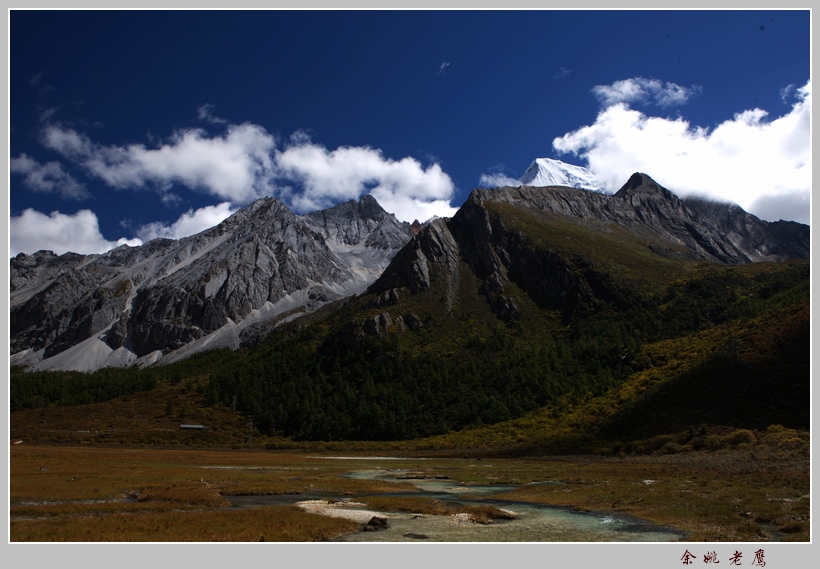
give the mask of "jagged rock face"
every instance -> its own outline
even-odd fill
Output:
[[[71,253],[59,256],[50,251],[40,251],[30,256],[22,253],[11,259],[10,266],[10,291],[13,303],[15,298],[28,294],[33,294],[44,287],[60,274],[74,269],[96,256],[92,255],[82,255]]]
[[[141,289],[134,300],[134,309],[130,320],[132,349],[139,356],[158,350],[174,350],[225,325],[229,320],[238,321],[267,302],[273,304],[294,291],[306,289],[313,283],[341,283],[352,279],[352,275],[326,246],[323,236],[310,230],[278,200],[259,202],[229,218],[215,235],[207,235],[208,251],[202,254],[196,244],[180,240],[185,256],[197,256],[194,262],[180,267],[153,286]]]
[[[710,201],[700,198],[685,198],[684,203],[706,223],[712,226],[747,253],[752,260],[785,260],[791,258],[809,259],[810,254],[810,228],[806,225],[791,221],[780,221],[768,223],[745,211],[735,204]]]
[[[352,200],[322,211],[309,213],[303,216],[304,221],[314,230],[337,242],[347,245],[357,245],[361,244],[373,249],[398,249],[405,245],[411,234],[411,225],[405,222],[399,222],[394,215],[386,212],[372,196],[367,195],[362,197],[358,203]]]
[[[28,292],[38,291],[26,298],[19,288],[15,299],[26,301],[12,307],[10,315],[11,345],[12,353],[27,348],[35,350],[49,348],[46,353],[54,353],[103,329],[123,311],[130,289],[130,281],[108,267],[91,265],[79,266],[75,263],[65,263],[60,272],[42,271],[36,280],[41,282]]]
[[[379,278],[382,288],[386,289],[405,286],[415,293],[425,290],[430,287],[430,272],[427,264],[431,263],[444,266],[448,273],[453,272],[459,260],[457,245],[446,220],[442,219],[437,219],[428,226],[425,231],[414,237],[406,247],[399,252],[400,258],[394,258],[386,272]]]
[[[500,217],[491,215],[488,208],[492,204],[508,204],[517,208],[555,214],[561,219],[606,232],[608,226],[617,225],[661,256],[686,260],[738,264],[755,261],[781,261],[791,258],[808,258],[809,246],[808,227],[791,222],[766,223],[736,207],[683,201],[644,174],[636,173],[615,195],[608,195],[565,187],[532,188],[528,187],[475,190],[453,218],[430,224],[399,252],[381,277],[369,288],[369,292],[381,295],[404,288],[415,294],[428,289],[432,280],[445,283],[446,305],[451,306],[458,301],[458,263],[465,263],[481,283],[480,291],[498,316],[506,321],[518,315],[514,302],[503,293],[512,278],[527,292],[546,304],[562,310],[569,319],[578,307],[601,299],[617,303],[617,295],[611,291],[606,276],[570,250],[533,247],[528,238],[504,225]]]
[[[12,353],[28,348],[40,350],[53,345],[63,345],[82,335],[101,330],[100,319],[92,316],[95,307],[101,307],[106,313],[112,309],[110,288],[102,287],[94,297],[86,292],[117,276],[118,272],[103,266],[85,266],[97,256],[70,253],[58,256],[49,251],[40,251],[31,256],[20,253],[10,261],[10,302],[12,309],[10,314],[11,344]]]
[[[358,203],[350,202],[301,218],[273,198],[260,199],[213,228],[181,240],[158,239],[136,248],[121,246],[105,254],[94,256],[40,252],[30,256],[21,254],[11,260],[11,354],[27,350],[42,353],[40,357],[51,358],[102,332],[100,339],[112,350],[124,348],[138,357],[159,351],[168,353],[254,314],[258,322],[262,310],[268,319],[288,310],[309,310],[364,289],[411,236],[410,226],[384,211],[374,198],[367,196]]]
[[[792,222],[782,222],[799,227],[804,227],[804,231],[795,230],[793,235],[788,235],[788,230],[778,233],[778,229],[735,206],[682,200],[643,173],[635,173],[619,191],[612,196],[570,188],[505,188],[497,190],[476,190],[475,197],[479,200],[517,203],[579,219],[582,224],[586,219],[618,224],[659,243],[666,242],[676,244],[703,260],[734,264],[756,261],[782,261],[791,258],[808,258],[808,227]],[[725,231],[734,225],[739,231]],[[667,250],[667,254],[674,255],[674,250]],[[797,236],[795,243],[790,238]]]

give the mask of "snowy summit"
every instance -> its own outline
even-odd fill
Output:
[[[588,170],[582,167],[565,163],[561,161],[547,158],[538,158],[531,165],[520,179],[522,185],[539,187],[548,186],[564,186],[592,190],[597,192],[606,193],[604,184],[599,180]]]

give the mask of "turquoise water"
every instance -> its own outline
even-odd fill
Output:
[[[581,512],[568,508],[547,506],[517,502],[492,500],[492,495],[510,491],[520,487],[511,485],[463,485],[450,480],[401,478],[405,471],[378,469],[358,471],[348,475],[355,478],[387,480],[414,484],[419,492],[392,495],[420,496],[469,505],[489,505],[516,513],[516,520],[500,520],[488,525],[477,524],[450,516],[418,516],[402,513],[385,513],[389,526],[387,530],[375,532],[358,532],[342,536],[338,541],[369,542],[395,542],[418,541],[447,542],[670,542],[682,540],[683,532],[638,518],[610,512]],[[546,480],[535,484],[558,484]]]
[[[684,538],[686,534],[673,528],[661,526],[642,519],[611,512],[599,511],[576,511],[572,509],[492,499],[492,495],[513,490],[519,487],[511,485],[463,485],[449,479],[407,479],[408,471],[387,468],[355,471],[347,475],[353,478],[409,483],[417,487],[417,492],[396,492],[373,494],[382,495],[424,497],[470,505],[489,505],[513,512],[517,517],[512,520],[499,520],[487,525],[473,523],[463,517],[423,515],[393,512],[380,513],[389,521],[387,530],[369,532],[359,531],[338,537],[335,541],[352,542],[675,542]],[[313,499],[340,500],[342,496],[309,495],[292,496],[250,496],[226,497],[237,507],[271,507]],[[559,484],[552,481],[543,481],[535,484]],[[365,495],[355,499],[366,503]]]
[[[469,523],[449,516],[434,516],[414,517],[409,514],[386,514],[389,527],[385,531],[371,532],[357,532],[341,536],[337,541],[354,542],[398,542],[419,541],[442,542],[664,542],[677,541],[684,537],[682,533],[643,521],[611,514],[590,512],[576,512],[569,509],[554,508],[525,504],[513,504],[506,502],[489,502],[489,504],[515,512],[517,519],[500,521],[487,525]]]

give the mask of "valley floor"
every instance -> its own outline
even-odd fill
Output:
[[[495,458],[491,457],[351,456],[339,461],[339,453],[188,450],[35,445],[24,442],[10,447],[10,542],[106,542],[327,541],[356,535],[364,528],[361,520],[315,514],[297,503],[316,499],[328,504],[345,502],[386,515],[448,516],[454,520],[486,526],[505,524],[505,509],[481,504],[490,488],[492,504],[559,506],[566,511],[643,519],[676,532],[681,541],[809,541],[810,503],[809,456],[804,453],[754,447],[653,456],[600,457],[596,456]],[[421,486],[421,482],[443,484],[471,502],[446,502]],[[268,496],[273,505],[237,507],[238,497]],[[538,541],[566,541],[546,532]]]

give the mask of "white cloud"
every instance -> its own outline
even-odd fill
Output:
[[[91,210],[81,210],[72,215],[63,214],[56,210],[48,216],[29,207],[19,216],[10,218],[10,255],[14,256],[21,252],[31,254],[41,250],[50,250],[59,255],[70,251],[84,254],[101,253],[123,244],[134,246],[142,245],[142,241],[138,239],[120,239],[114,242],[106,240],[100,232],[97,216]]]
[[[274,173],[271,155],[275,147],[275,138],[259,125],[246,124],[229,125],[223,136],[210,136],[201,129],[178,130],[168,142],[157,148],[148,148],[140,143],[123,146],[106,146],[93,143],[88,137],[73,130],[52,125],[45,128],[43,140],[45,145],[78,162],[92,175],[99,178],[112,187],[121,189],[146,187],[150,183],[160,188],[167,188],[176,183],[236,203],[246,203],[272,192]]]
[[[110,241],[104,238],[99,229],[98,219],[95,213],[86,209],[70,215],[55,211],[47,215],[31,208],[24,210],[21,215],[10,219],[10,256],[22,252],[29,254],[42,250],[50,250],[57,254],[62,254],[69,251],[84,254],[94,254],[103,253],[120,245],[140,246],[145,242],[159,237],[178,239],[192,235],[217,225],[239,209],[226,202],[212,206],[208,206],[195,210],[191,209],[179,217],[174,223],[167,225],[161,222],[150,223],[142,226],[136,231],[137,237],[129,239],[121,238],[115,241]]]
[[[204,104],[197,109],[198,119],[203,121],[208,122],[215,124],[228,124],[228,121],[218,116],[214,115],[214,110],[215,106],[212,104]]]
[[[73,178],[59,162],[53,161],[42,164],[22,153],[19,157],[10,159],[10,172],[24,176],[23,182],[25,186],[35,192],[48,193],[56,193],[67,199],[84,199],[91,196],[84,185]]]
[[[213,206],[207,206],[196,210],[190,209],[184,213],[171,225],[167,225],[161,222],[155,222],[141,226],[136,233],[141,240],[146,242],[159,237],[174,239],[178,239],[192,235],[216,226],[238,210],[227,201]]]
[[[49,125],[43,131],[43,144],[82,166],[87,173],[118,189],[138,189],[149,187],[159,192],[164,202],[173,203],[179,199],[175,185],[207,193],[232,204],[244,205],[262,196],[278,196],[298,213],[320,209],[370,193],[388,210],[401,219],[411,221],[424,215],[451,216],[456,210],[449,205],[455,190],[452,181],[436,162],[426,168],[410,156],[399,160],[385,158],[380,150],[367,147],[340,147],[332,151],[312,142],[307,132],[297,131],[284,148],[279,149],[273,136],[260,126],[246,123],[239,125],[227,124],[223,135],[211,136],[201,129],[179,130],[167,141],[152,148],[139,144],[105,146],[94,142],[86,135],[58,125]],[[204,105],[197,110],[201,120],[222,125],[226,122],[213,116],[212,105]]]
[[[484,188],[513,187],[518,187],[522,185],[521,181],[510,177],[502,173],[486,173],[481,175],[479,182],[479,186]]]
[[[185,201],[180,195],[168,190],[164,190],[160,195],[160,200],[162,204],[168,208],[175,208],[181,205]]]
[[[69,158],[76,160],[81,160],[91,156],[94,152],[95,146],[87,136],[83,135],[72,129],[65,129],[55,125],[49,125],[44,129],[43,136],[43,142],[46,147],[56,150],[60,153]]]
[[[458,209],[451,206],[449,200],[437,200],[427,201],[407,195],[381,191],[377,188],[370,193],[388,213],[394,213],[399,220],[411,223],[415,220],[425,221],[433,217],[452,217]]]
[[[737,203],[747,211],[771,222],[789,214],[788,219],[809,223],[808,199],[811,185],[810,124],[811,100],[811,81],[797,91],[797,100],[789,113],[770,120],[766,111],[757,109],[743,111],[712,129],[694,126],[682,118],[673,119],[648,116],[622,103],[613,104],[600,112],[594,124],[585,126],[554,139],[553,148],[586,159],[589,169],[606,184],[608,190],[615,191],[636,171],[644,172],[669,189],[681,195],[694,194]]]
[[[441,75],[445,74],[445,72],[446,68],[450,66],[449,62],[443,61],[440,65],[437,75]]]
[[[701,88],[697,86],[685,87],[669,82],[665,83],[657,79],[649,79],[639,77],[616,81],[610,85],[598,85],[591,89],[593,93],[606,108],[620,103],[653,103],[661,107],[669,107],[684,104],[693,96],[701,92]]]
[[[409,221],[416,219],[424,220],[433,215],[450,216],[456,211],[449,203],[453,196],[454,186],[449,176],[443,172],[439,164],[434,164],[425,169],[419,162],[409,157],[397,161],[384,157],[379,150],[367,147],[341,147],[332,151],[302,138],[299,143],[287,147],[276,155],[276,165],[281,176],[300,185],[300,190],[284,191],[286,200],[300,213],[328,207],[333,204],[369,193],[388,211],[394,213],[400,220]]]
[[[788,103],[788,102],[794,95],[796,91],[796,87],[793,83],[788,85],[780,90],[780,96],[784,103]]]
[[[750,211],[766,212],[768,220],[775,221],[782,219],[785,220],[796,220],[808,223],[808,213],[810,209],[810,199],[809,192],[802,191],[786,192],[776,194],[759,196],[749,207]]]

